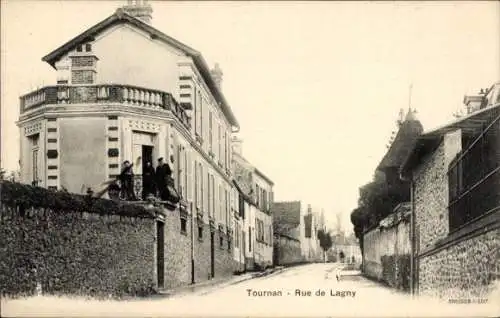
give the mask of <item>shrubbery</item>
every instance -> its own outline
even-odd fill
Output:
[[[1,181],[1,186],[0,199],[3,204],[20,207],[21,213],[24,213],[23,209],[32,208],[48,208],[57,211],[66,211],[85,212],[112,215],[117,215],[131,217],[151,218],[155,215],[143,206],[118,202],[101,198],[93,198],[88,196],[59,191],[50,190],[39,187],[34,187],[29,185],[5,181]]]

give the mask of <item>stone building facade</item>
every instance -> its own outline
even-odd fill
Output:
[[[230,135],[240,127],[221,90],[222,73],[218,67],[210,71],[201,53],[160,32],[151,25],[151,7],[144,1],[120,8],[116,12],[47,55],[42,59],[55,69],[56,84],[21,96],[21,112],[18,124],[21,131],[21,163],[22,181],[53,189],[64,189],[74,193],[83,193],[89,188],[97,189],[120,174],[122,161],[128,160],[134,164],[136,195],[140,197],[142,185],[142,168],[148,161],[154,166],[162,156],[173,168],[172,177],[182,200],[165,222],[165,274],[175,276],[166,280],[165,287],[211,278],[232,273],[233,261],[233,215],[230,204],[234,201],[232,177]]]
[[[303,255],[306,261],[311,262],[317,262],[323,260],[323,252],[320,246],[320,242],[318,238],[318,230],[322,228],[320,228],[320,214],[317,212],[313,212],[311,205],[308,205],[307,211],[303,217],[303,239],[301,243],[301,247]]]
[[[233,152],[232,162],[234,178],[238,186],[239,194],[241,202],[240,207],[242,217],[237,226],[241,226],[241,232],[242,242],[241,247],[245,261],[245,270],[263,269],[272,266],[273,252],[273,237],[271,205],[273,201],[273,189],[274,183],[261,171],[254,166],[243,157],[242,148],[242,141],[235,136],[232,140]]]
[[[500,250],[499,230],[500,226],[500,106],[500,100],[495,103],[485,104],[466,116],[435,130],[423,134],[402,169],[402,176],[412,181],[413,195],[414,231],[413,235],[415,292],[422,295],[437,297],[444,299],[469,299],[486,298],[499,278]],[[487,96],[498,96],[491,90]]]

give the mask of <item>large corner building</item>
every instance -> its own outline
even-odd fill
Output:
[[[114,178],[120,173],[121,163],[127,160],[133,163],[138,195],[140,193],[142,168],[145,162],[152,162],[155,167],[158,158],[173,159],[173,179],[188,213],[180,213],[170,229],[164,231],[167,236],[174,232],[184,234],[177,241],[177,247],[167,246],[165,268],[159,267],[158,272],[175,273],[175,280],[167,280],[165,287],[188,283],[191,275],[197,281],[224,274],[232,274],[232,253],[233,210],[237,209],[237,201],[234,197],[231,169],[231,133],[239,129],[237,121],[221,90],[222,73],[219,68],[209,69],[201,53],[152,27],[152,7],[145,1],[129,1],[128,5],[118,9],[114,14],[83,32],[46,55],[42,60],[54,69],[54,84],[29,93],[20,98],[21,169],[23,182],[53,189],[65,189],[70,192],[79,193]],[[196,263],[191,273],[191,257],[187,254],[175,260],[176,248],[187,250],[190,235],[192,251],[201,255],[198,259],[207,259],[206,263]]]

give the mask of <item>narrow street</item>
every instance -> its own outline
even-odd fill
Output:
[[[307,316],[332,316],[336,317],[361,316],[456,316],[466,316],[492,313],[491,305],[473,306],[451,305],[437,307],[434,302],[412,300],[410,296],[379,285],[354,273],[346,272],[338,283],[335,276],[337,264],[311,264],[287,269],[283,272],[249,280],[225,287],[216,287],[206,288],[190,293],[185,293],[165,298],[140,299],[126,302],[112,301],[103,301],[50,297],[37,297],[26,300],[18,300],[2,302],[2,316],[80,316],[124,316],[174,316],[178,317],[195,316],[253,316],[284,316],[288,317]]]

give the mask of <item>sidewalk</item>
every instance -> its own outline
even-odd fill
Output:
[[[162,298],[169,297],[181,297],[185,295],[199,292],[203,295],[208,293],[214,289],[218,289],[233,285],[255,278],[263,277],[282,272],[285,268],[283,266],[279,266],[274,268],[270,268],[264,271],[258,272],[250,272],[239,275],[235,275],[228,277],[218,278],[198,283],[193,285],[181,286],[177,288],[171,289],[160,290],[158,295],[153,296]]]

